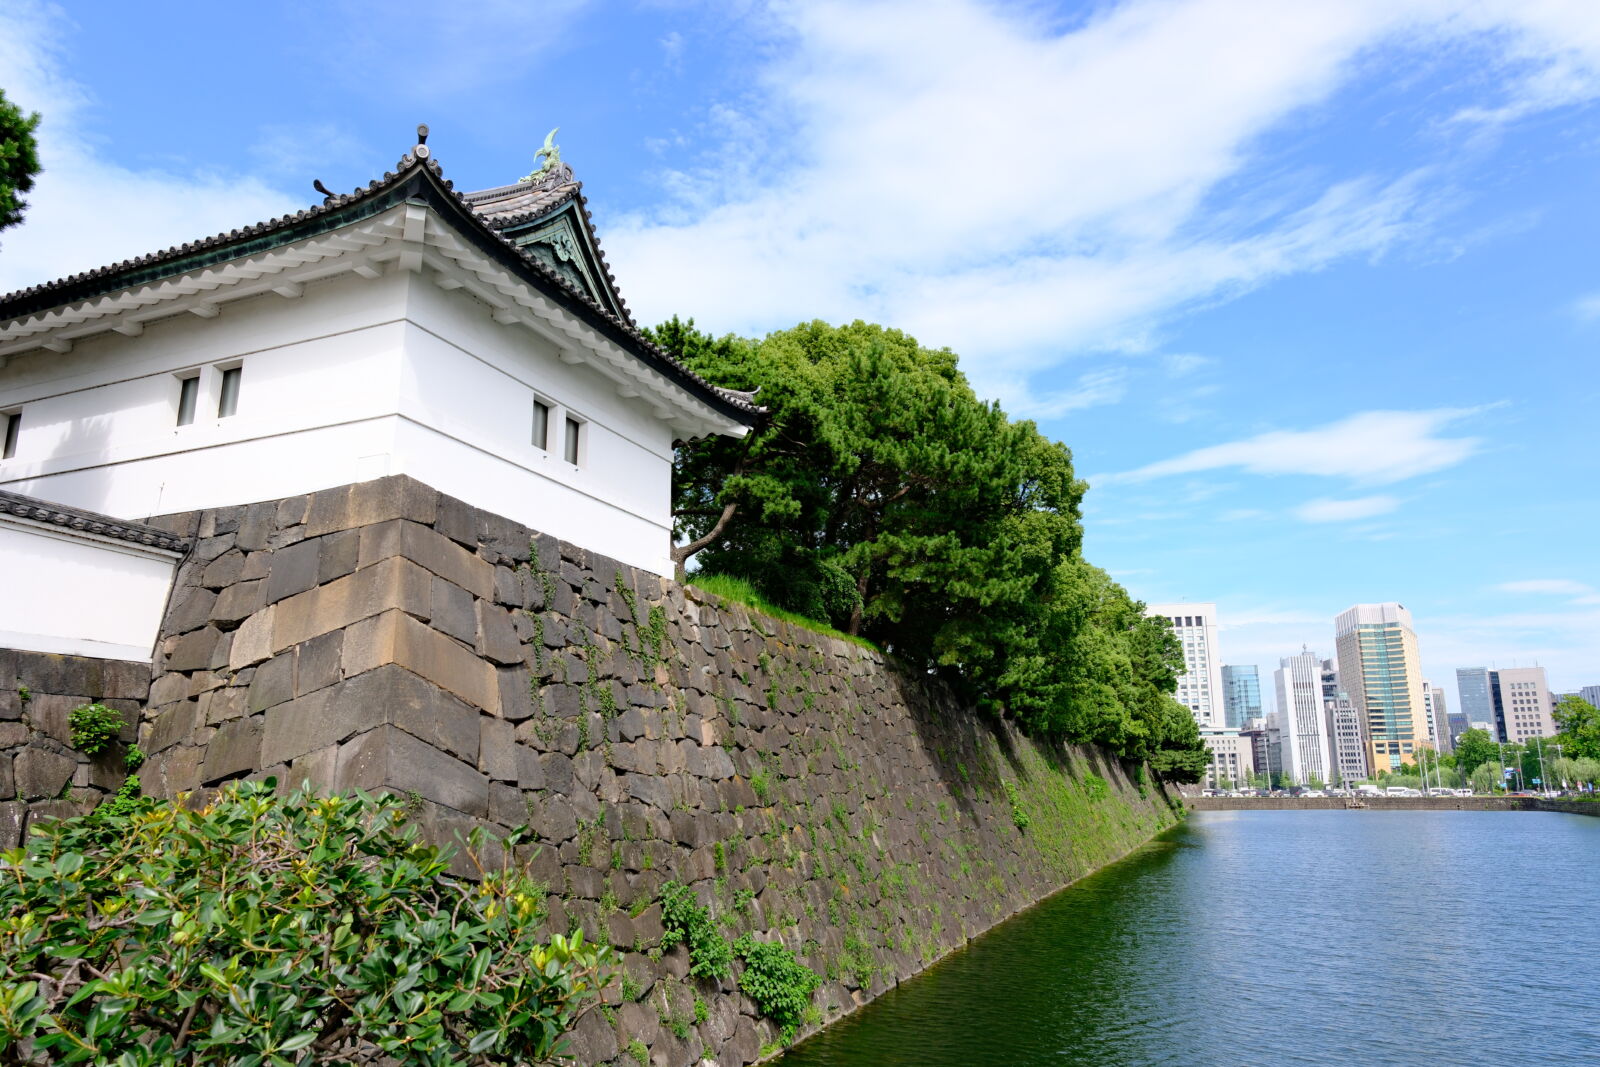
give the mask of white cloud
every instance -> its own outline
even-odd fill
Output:
[[[1588,584],[1568,579],[1533,579],[1501,583],[1494,588],[1500,591],[1515,594],[1527,594],[1571,597],[1573,604],[1582,605],[1600,604],[1600,592]]]
[[[43,114],[39,135],[42,170],[30,195],[24,224],[0,234],[0,293],[113,263],[301,208],[312,198],[293,198],[251,176],[211,172],[172,172],[128,167],[103,156],[79,127],[78,115],[90,102],[84,89],[71,79],[58,42],[65,18],[57,9],[26,3],[0,10],[0,81],[15,104]]]
[[[1453,466],[1479,451],[1479,438],[1437,436],[1446,426],[1485,409],[1469,408],[1413,412],[1377,411],[1360,413],[1316,429],[1272,431],[1239,441],[1210,446],[1130,471],[1093,477],[1097,485],[1144,481],[1165,476],[1234,467],[1263,475],[1296,474],[1346,478],[1361,484],[1386,484]]]
[[[675,203],[613,222],[606,240],[643,320],[689,311],[711,328],[759,332],[814,315],[838,322],[863,317],[900,325],[928,344],[955,347],[981,391],[1016,390],[1016,380],[1085,350],[1144,350],[1173,312],[1355,255],[1373,255],[1420,234],[1447,205],[1449,176],[1422,170],[1271,177],[1270,194],[1255,170],[1264,135],[1326,100],[1357,77],[1379,45],[1421,49],[1444,38],[1480,49],[1500,75],[1475,89],[1486,111],[1473,125],[1592,97],[1593,9],[1584,3],[1529,4],[1510,0],[1327,0],[1275,5],[1232,0],[1140,0],[1095,6],[1090,17],[1064,31],[1033,8],[1003,8],[970,0],[825,1],[774,4],[765,18],[782,39],[752,71],[751,96],[736,103],[740,124],[712,116],[708,129],[723,131],[699,163],[662,175]]]
[[[1572,313],[1579,319],[1586,322],[1600,319],[1600,293],[1590,293],[1574,301],[1571,307]]]
[[[1375,495],[1367,497],[1343,500],[1322,498],[1310,501],[1296,508],[1293,513],[1303,521],[1317,523],[1350,521],[1370,518],[1392,512],[1398,508],[1401,502],[1398,498],[1386,495]]]

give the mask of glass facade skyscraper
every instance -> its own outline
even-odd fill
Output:
[[[1222,665],[1222,682],[1225,698],[1225,726],[1232,728],[1241,728],[1247,720],[1260,717],[1262,712],[1258,669],[1256,665]]]

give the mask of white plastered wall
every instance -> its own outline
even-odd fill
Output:
[[[453,496],[565,540],[657,573],[670,573],[670,476],[673,430],[641,400],[622,397],[613,383],[585,365],[564,362],[553,345],[522,325],[501,325],[486,306],[464,290],[444,291],[420,274],[392,270],[375,280],[346,275],[306,286],[292,299],[269,293],[228,304],[210,319],[185,313],[149,324],[139,337],[104,333],[65,352],[33,351],[0,368],[0,411],[23,410],[17,456],[0,462],[0,487],[126,519],[272,499],[402,473]],[[202,378],[195,423],[176,427],[180,377],[197,372]],[[222,370],[242,367],[239,409],[231,418],[216,417]],[[583,448],[578,465],[563,460],[561,434],[568,411],[583,421]],[[534,396],[552,405],[550,449],[541,451],[531,443]]]
[[[0,516],[0,647],[42,652],[150,662],[179,555],[6,515]]]

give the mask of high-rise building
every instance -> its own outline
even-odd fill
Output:
[[[1459,716],[1468,723],[1496,723],[1496,716],[1494,712],[1492,674],[1486,667],[1458,668],[1456,673],[1459,702]],[[1498,740],[1504,740],[1492,729],[1491,736]]]
[[[1223,665],[1221,669],[1225,701],[1225,725],[1232,728],[1241,728],[1246,721],[1262,715],[1258,668],[1254,665]]]
[[[1358,604],[1337,615],[1335,623],[1339,677],[1360,717],[1369,768],[1394,770],[1414,762],[1416,745],[1427,742],[1428,729],[1423,701],[1418,645],[1409,610],[1397,602]]]
[[[1334,698],[1324,701],[1324,714],[1327,735],[1330,741],[1336,775],[1330,779],[1330,784],[1348,785],[1368,778],[1366,747],[1363,741],[1360,716],[1347,693],[1339,692]]]
[[[1165,616],[1183,647],[1185,671],[1179,678],[1176,699],[1191,710],[1202,729],[1226,727],[1225,702],[1216,630],[1216,608],[1214,603],[1151,604],[1147,609],[1148,616]]]
[[[1185,671],[1178,679],[1176,699],[1192,712],[1200,729],[1201,736],[1211,755],[1207,786],[1217,788],[1226,782],[1241,784],[1253,771],[1251,746],[1242,740],[1238,727],[1228,725],[1217,635],[1216,606],[1212,603],[1177,603],[1148,606],[1147,615],[1166,618],[1183,647]]]
[[[1453,739],[1450,729],[1446,698],[1443,689],[1436,684],[1423,680],[1424,704],[1427,711],[1428,743],[1438,754],[1453,752]]]
[[[1579,691],[1579,697],[1591,705],[1600,708],[1600,685],[1582,687]]]
[[[1310,784],[1314,779],[1323,783],[1330,781],[1336,769],[1326,729],[1322,683],[1322,661],[1303,647],[1302,653],[1281,659],[1275,678],[1285,770],[1296,784]]]
[[[1544,667],[1536,667],[1500,669],[1496,672],[1501,720],[1504,724],[1504,741],[1524,743],[1528,738],[1554,736],[1556,729],[1552,713],[1553,707]]]

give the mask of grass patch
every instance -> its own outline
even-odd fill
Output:
[[[828,636],[836,637],[861,647],[878,652],[882,651],[876,644],[864,638],[846,634],[823,622],[778,607],[759,593],[751,583],[743,579],[726,575],[697,572],[690,576],[689,585],[705,593],[741,604],[764,615]]]

